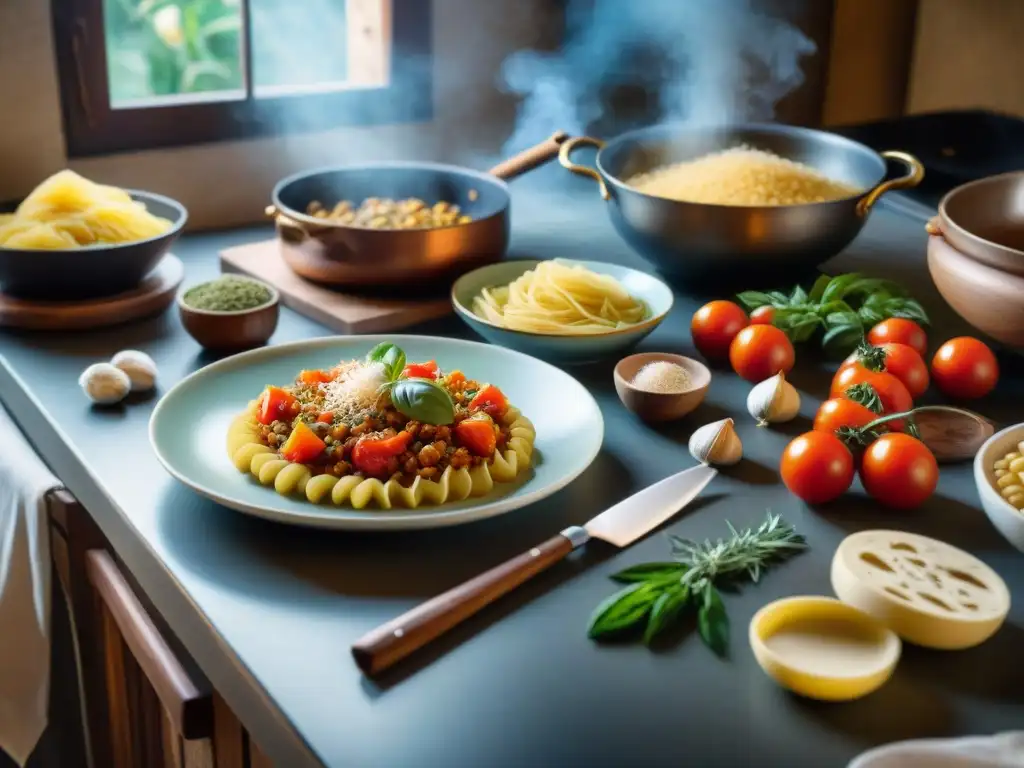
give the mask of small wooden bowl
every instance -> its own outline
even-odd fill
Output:
[[[183,326],[200,345],[209,350],[220,352],[239,351],[263,345],[275,332],[279,316],[279,293],[274,287],[262,281],[247,277],[243,278],[267,287],[272,297],[267,303],[251,309],[232,311],[215,311],[198,309],[185,304],[183,296],[190,286],[179,291],[176,301]]]
[[[711,381],[711,374],[708,368],[697,360],[678,355],[663,353],[639,353],[622,359],[615,367],[613,377],[617,393],[626,408],[645,421],[660,422],[681,418],[696,409],[703,401]],[[658,361],[674,363],[684,368],[690,377],[691,388],[681,393],[660,393],[644,391],[633,385],[632,381],[640,369],[646,364]]]

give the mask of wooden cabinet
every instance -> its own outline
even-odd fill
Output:
[[[131,584],[85,509],[67,491],[57,491],[50,498],[52,552],[60,585],[65,593],[77,641],[80,688],[84,712],[86,749],[90,752],[92,768],[272,768],[270,763],[223,699],[198,672],[191,672],[181,660],[181,651],[174,650],[160,619]]]

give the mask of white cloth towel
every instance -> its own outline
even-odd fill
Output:
[[[876,748],[864,753],[849,764],[848,768],[1024,768],[1024,731],[999,733],[995,735],[945,739],[927,739],[899,742]]]
[[[21,766],[27,761],[47,724],[50,669],[50,615],[51,565],[46,494],[61,485],[35,453],[6,412],[0,407],[0,748]]]

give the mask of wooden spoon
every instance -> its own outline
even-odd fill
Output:
[[[935,406],[923,406],[915,410],[913,418],[919,432],[921,441],[925,443],[939,462],[954,462],[972,459],[980,447],[995,431],[994,425],[982,416],[971,411],[955,407],[939,405]]]

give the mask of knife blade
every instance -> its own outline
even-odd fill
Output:
[[[426,602],[363,636],[350,648],[356,663],[368,676],[385,670],[534,576],[563,559],[592,538],[598,538],[618,547],[625,547],[656,528],[677,513],[698,495],[717,474],[717,470],[707,465],[699,465],[672,475],[614,505],[581,526],[571,526],[540,545]]]

